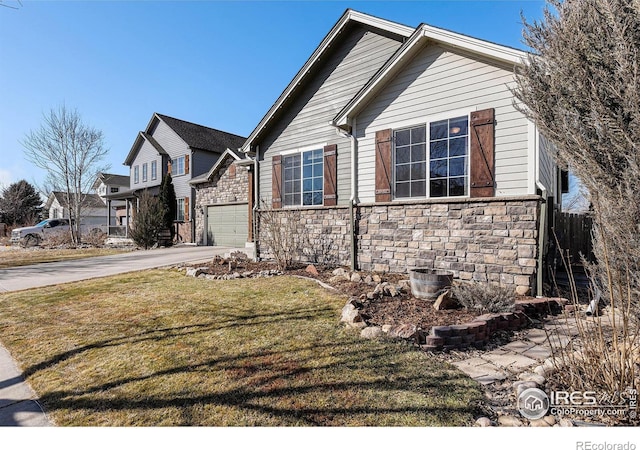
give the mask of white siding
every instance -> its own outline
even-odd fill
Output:
[[[375,198],[375,158],[374,147],[375,131],[388,128],[424,123],[434,116],[440,116],[450,112],[468,111],[495,108],[496,118],[495,145],[496,196],[521,195],[528,193],[528,147],[526,118],[514,108],[512,95],[509,88],[514,86],[513,72],[505,67],[498,67],[494,63],[460,51],[428,44],[404,68],[396,77],[389,81],[376,98],[369,103],[357,117],[358,161],[359,199],[363,202],[373,202]]]
[[[338,203],[342,205],[347,204],[350,194],[350,141],[337,135],[335,129],[329,125],[329,122],[390,57],[400,45],[399,42],[358,27],[348,32],[340,41],[329,57],[322,64],[321,68],[296,96],[295,101],[286,107],[286,111],[259,144],[263,158],[260,164],[260,198],[271,203],[272,181],[271,156],[280,152],[325,143],[338,145],[337,169],[338,194]]]

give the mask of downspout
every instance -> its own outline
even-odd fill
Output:
[[[350,160],[351,164],[349,209],[350,225],[350,267],[353,272],[357,269],[356,233],[355,228],[356,223],[355,214],[355,207],[358,202],[357,195],[356,176],[357,172],[356,167],[356,162],[357,142],[355,137],[352,133],[345,130],[338,126],[333,122],[329,122],[330,126],[334,127],[338,134],[350,140]]]
[[[259,144],[256,149],[254,160],[254,169],[253,180],[254,184],[253,195],[253,215],[252,219],[253,225],[252,239],[254,248],[254,260],[259,261],[258,254],[257,226],[258,224],[258,211],[260,206],[259,201],[260,198],[258,189],[259,187],[259,175],[258,170],[259,166],[258,162],[259,156]]]
[[[534,125],[534,140],[535,156],[534,160],[535,168],[535,187],[540,190],[542,199],[540,206],[540,220],[538,232],[538,256],[536,278],[536,297],[543,297],[543,271],[544,257],[547,245],[546,241],[547,237],[546,229],[548,208],[547,201],[547,190],[540,180],[540,156],[539,135],[536,127]]]

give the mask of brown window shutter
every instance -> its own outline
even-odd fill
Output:
[[[324,206],[335,206],[337,203],[337,145],[335,144],[325,146],[323,150],[324,162],[323,170],[324,184]]]
[[[276,209],[280,209],[282,206],[282,191],[281,187],[282,183],[282,159],[281,155],[274,155],[272,158],[272,208]]]
[[[184,162],[185,166],[185,174],[189,174],[189,162],[190,158],[188,153],[187,155],[186,153]]]
[[[494,150],[495,144],[495,113],[493,108],[483,110],[470,113],[470,197],[493,197],[495,190]]]
[[[190,208],[189,205],[189,197],[185,197],[184,202],[184,221],[187,222],[190,220],[189,217]]]
[[[381,130],[376,132],[375,139],[376,154],[375,155],[375,198],[376,202],[387,202],[391,201],[391,173],[392,168],[391,145],[391,141],[392,129]]]

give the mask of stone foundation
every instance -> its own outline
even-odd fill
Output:
[[[390,203],[355,207],[356,231],[357,265],[360,270],[379,272],[404,272],[417,267],[450,270],[457,279],[496,283],[518,287],[523,292],[533,286],[537,260],[537,250],[539,199],[533,196],[521,197]],[[294,232],[309,238],[301,242],[298,255],[301,261],[350,265],[349,208],[323,208],[285,209],[276,212],[284,222],[295,222]],[[259,255],[264,258],[270,258],[269,248],[259,248]]]

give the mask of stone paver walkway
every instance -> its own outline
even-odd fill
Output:
[[[484,353],[480,356],[470,358],[452,363],[459,369],[480,383],[485,385],[504,380],[511,375],[516,375],[540,365],[550,364],[549,359],[552,354],[552,345],[555,350],[560,346],[565,347],[578,332],[574,319],[568,319],[568,323],[562,318],[550,318],[544,321],[546,329],[555,328],[554,332],[548,331],[552,335],[550,343],[547,333],[544,329],[533,328],[525,331],[521,340],[513,341],[494,350]]]

